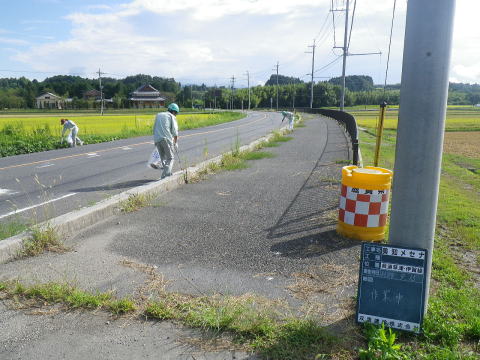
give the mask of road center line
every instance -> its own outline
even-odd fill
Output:
[[[28,166],[37,164],[46,163],[58,160],[62,160],[67,159],[84,156],[90,156],[91,153],[81,153],[79,154],[69,155],[61,157],[50,159],[37,161],[33,162],[14,165],[9,166],[0,168],[0,170],[5,170],[20,167]],[[227,130],[234,128],[244,127],[242,126],[250,125],[265,119],[267,116],[265,113],[261,118],[244,124],[233,126],[221,129],[208,131],[192,134],[180,136],[180,138],[189,137],[200,135],[206,135],[204,134],[214,133]],[[115,147],[99,150],[95,152],[97,153],[105,152],[125,148],[125,145],[121,146]],[[153,141],[148,141],[144,142],[127,145],[130,147],[143,145],[148,144],[153,144]]]
[[[55,199],[52,199],[48,201],[35,205],[27,207],[22,209],[18,209],[16,210],[3,215],[0,215],[0,219],[13,215],[32,209],[56,201],[75,195],[77,194],[75,193],[70,193]]]

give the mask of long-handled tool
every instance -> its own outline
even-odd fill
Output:
[[[183,163],[178,153],[178,145],[176,144],[174,144],[175,153],[178,159],[179,159],[179,163],[181,168],[181,171],[184,172],[184,181],[187,185],[188,183],[188,169],[185,167],[184,169]]]

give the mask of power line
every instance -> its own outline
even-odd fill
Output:
[[[385,101],[385,96],[387,80],[388,72],[389,68],[389,64],[391,47],[392,37],[394,21],[395,17],[396,1],[397,0],[394,0],[392,15],[391,26],[390,31],[390,35],[389,42],[387,59],[385,75],[385,79],[383,91],[383,98]]]

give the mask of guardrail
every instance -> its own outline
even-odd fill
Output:
[[[352,161],[354,165],[358,165],[359,161],[359,154],[358,131],[357,124],[355,118],[351,114],[341,111],[328,109],[314,108],[296,108],[295,110],[301,112],[319,114],[336,120],[344,126],[347,133],[349,134],[352,145]]]

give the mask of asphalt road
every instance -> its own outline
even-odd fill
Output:
[[[116,193],[159,179],[160,172],[147,168],[146,163],[153,148],[152,136],[145,136],[98,144],[87,145],[81,147],[8,157],[0,159],[0,222],[19,221],[36,222],[57,216],[79,208],[90,205]],[[173,171],[179,171],[180,167],[194,164],[232,149],[237,141],[242,145],[265,135],[280,125],[281,115],[276,113],[251,112],[243,119],[228,123],[192,130],[180,131],[179,143],[180,162],[176,161]]]
[[[329,329],[337,331],[352,325],[351,317],[358,273],[359,242],[342,238],[335,233],[340,189],[341,161],[349,158],[349,144],[343,129],[333,120],[309,115],[304,127],[296,128],[291,135],[293,139],[280,146],[266,149],[275,157],[250,162],[247,169],[212,174],[202,181],[189,183],[159,196],[151,205],[133,213],[122,213],[64,239],[69,251],[62,253],[47,252],[38,256],[0,264],[0,281],[18,279],[23,285],[52,282],[67,283],[92,292],[112,291],[117,297],[130,297],[140,302],[157,297],[159,289],[197,296],[216,294],[239,296],[254,294],[291,306],[285,311],[293,314],[297,311],[315,316]],[[257,359],[255,355],[220,347],[214,351],[189,345],[188,340],[194,338],[206,343],[201,333],[169,322],[146,321],[142,316],[131,315],[119,317],[100,311],[67,311],[60,306],[21,307],[16,300],[5,300],[0,303],[0,359],[36,359],[40,357],[47,359],[205,359]]]

